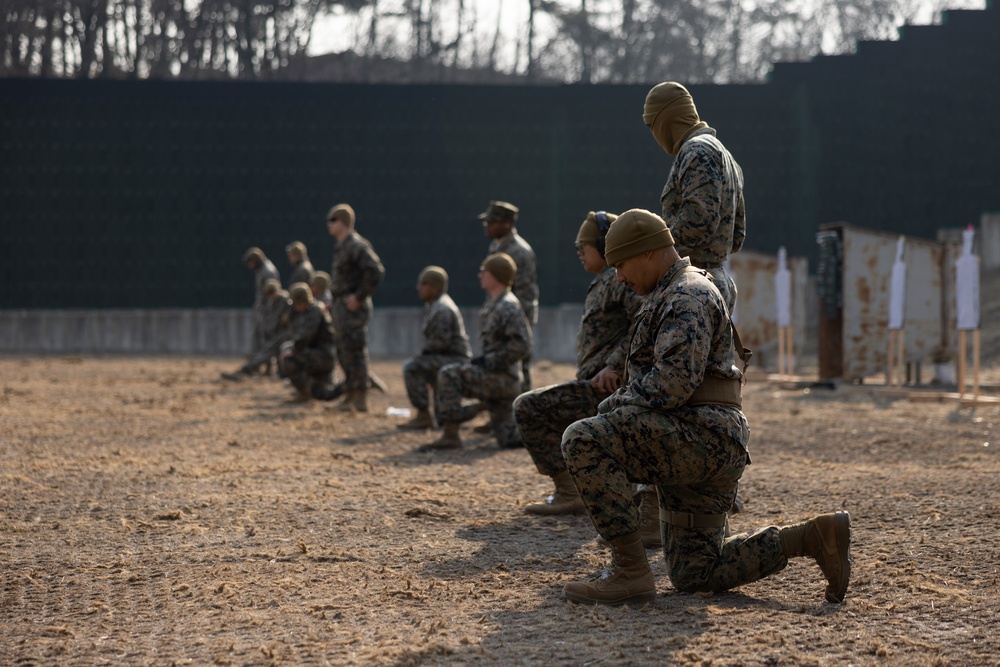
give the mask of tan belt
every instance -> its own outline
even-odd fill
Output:
[[[712,405],[718,405],[740,409],[742,405],[741,388],[741,381],[737,379],[729,379],[706,375],[701,385],[697,387],[686,403],[687,406]]]

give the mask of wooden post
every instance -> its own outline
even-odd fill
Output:
[[[967,344],[966,330],[959,330],[959,346],[957,376],[957,388],[960,399],[964,397],[965,391],[965,371]]]
[[[794,347],[793,336],[791,327],[780,327],[778,330],[778,374],[790,378],[794,373]]]
[[[978,400],[979,396],[980,384],[980,329],[975,329],[973,333],[973,356],[974,372],[973,395],[974,400]]]

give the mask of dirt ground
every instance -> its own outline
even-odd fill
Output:
[[[375,369],[390,383],[389,395],[374,394],[368,416],[339,414],[328,404],[286,405],[289,389],[273,378],[225,384],[218,373],[236,367],[235,358],[0,358],[0,665],[368,665],[1000,665],[1000,468],[997,407],[959,408],[953,403],[913,403],[865,389],[789,389],[758,380],[747,386],[746,409],[752,428],[752,460],[742,483],[747,508],[731,522],[736,531],[800,520],[816,513],[846,508],[854,518],[854,576],[844,605],[825,603],[822,576],[814,563],[801,559],[771,578],[722,595],[684,595],[671,590],[660,553],[649,552],[658,580],[658,600],[641,608],[594,608],[566,603],[561,594],[563,583],[598,572],[607,557],[586,517],[540,518],[523,515],[522,507],[550,492],[524,450],[498,450],[491,439],[464,430],[464,450],[421,454],[414,449],[434,435],[399,432],[387,408],[407,406],[397,362],[379,362]],[[571,367],[541,363],[535,371],[537,385],[571,377]]]

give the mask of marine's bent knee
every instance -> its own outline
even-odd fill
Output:
[[[537,412],[533,392],[528,392],[521,394],[514,398],[512,405],[512,409],[516,419],[519,423],[531,421]]]

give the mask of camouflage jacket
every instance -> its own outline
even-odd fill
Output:
[[[745,239],[746,229],[742,171],[732,156],[716,137],[714,128],[706,128],[695,132],[683,145],[675,158],[661,196],[663,218],[673,235],[678,253],[683,257],[690,257],[694,265],[704,268],[720,267],[729,254],[740,251]]]
[[[316,302],[325,310],[329,313],[332,302],[332,296],[328,287],[319,297],[315,297]]]
[[[264,260],[260,267],[256,268],[254,273],[255,283],[255,290],[254,308],[259,308],[266,299],[263,290],[264,283],[268,280],[273,278],[280,281],[280,276],[274,264],[269,260]]]
[[[521,361],[530,357],[532,346],[532,334],[517,298],[508,290],[496,299],[488,301],[479,313],[480,334],[482,354],[485,358],[484,367],[491,372],[504,373],[516,378],[521,378]]]
[[[439,298],[426,306],[423,323],[423,354],[458,356],[468,358],[472,357],[470,344],[459,309],[448,294],[442,294]]]
[[[371,296],[380,286],[385,275],[385,269],[369,241],[355,232],[353,232],[342,241],[336,244],[333,253],[331,271],[331,294],[334,299],[342,299],[353,294],[363,303],[363,308],[371,309]]]
[[[293,343],[296,350],[300,350],[308,348],[321,348],[333,353],[334,347],[333,328],[329,314],[317,302],[312,302],[307,310],[301,313],[292,309],[289,326],[289,340]]]
[[[539,291],[537,280],[537,263],[535,253],[529,244],[517,233],[516,229],[512,229],[510,233],[501,238],[492,240],[489,246],[489,254],[501,252],[508,254],[514,261],[517,268],[517,272],[511,290],[520,302],[523,311],[528,321],[529,325],[533,326],[537,321],[537,314]]]
[[[623,375],[627,350],[629,327],[637,310],[642,302],[642,298],[623,284],[618,284],[615,269],[608,267],[595,277],[588,288],[583,315],[577,337],[577,380],[589,380],[607,365]]]
[[[280,291],[276,297],[272,299],[266,299],[261,306],[261,324],[265,339],[269,339],[280,333],[282,329],[286,329],[290,318],[290,314],[292,310],[291,303],[286,292]]]
[[[685,258],[675,263],[643,302],[636,314],[631,337],[623,386],[601,404],[601,413],[627,406],[662,412],[681,412],[687,415],[707,411],[726,412],[716,406],[689,407],[685,404],[707,374],[726,379],[742,379],[742,374],[738,366],[730,323],[723,299],[711,280],[699,271],[684,271],[691,263]]]
[[[302,282],[308,285],[311,284],[314,271],[312,264],[308,259],[303,259],[292,267],[288,285],[289,287],[298,282]]]

